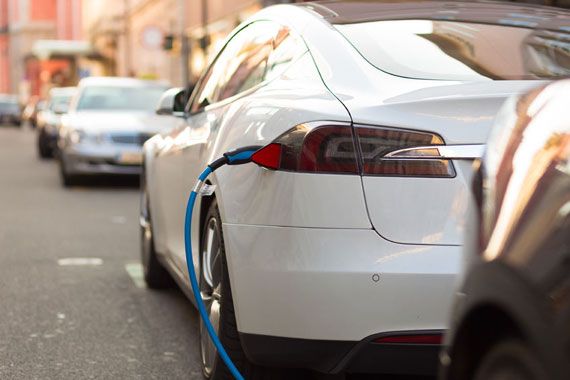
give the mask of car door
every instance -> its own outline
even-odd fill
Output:
[[[268,21],[259,21],[248,25],[235,34],[228,42],[198,83],[187,108],[189,115],[184,126],[172,134],[172,146],[162,154],[157,164],[160,192],[162,216],[164,222],[167,250],[171,259],[182,274],[187,275],[184,242],[184,225],[185,207],[189,194],[195,183],[198,176],[210,162],[217,158],[216,142],[222,128],[232,127],[224,125],[224,116],[231,103],[251,91],[264,80],[268,58],[273,49],[273,43],[280,27]],[[193,246],[198,247],[198,241],[194,241]]]

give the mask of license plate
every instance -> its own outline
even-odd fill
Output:
[[[143,159],[142,153],[136,153],[126,152],[128,153],[123,153],[120,155],[118,160],[120,164],[137,165],[142,164],[142,157]]]

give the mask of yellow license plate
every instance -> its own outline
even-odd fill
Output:
[[[128,152],[130,153],[122,153],[119,157],[119,162],[123,164],[127,164],[134,165],[142,164],[142,157],[143,159],[142,153],[132,153]]]

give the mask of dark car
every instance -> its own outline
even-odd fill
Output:
[[[0,125],[4,125],[8,124],[16,126],[21,126],[21,111],[17,97],[12,95],[0,95]]]
[[[37,147],[40,158],[50,158],[57,154],[57,144],[62,114],[67,113],[72,97],[76,94],[76,87],[64,87],[62,88],[54,88],[50,90],[46,108],[38,113],[37,118]]]
[[[466,270],[456,301],[450,334],[446,339],[446,349],[441,353],[442,380],[463,379],[487,380],[500,379],[570,379],[570,109],[567,102],[570,97],[570,79],[542,87],[507,102],[499,115],[473,184],[477,206],[473,214],[466,256]]]

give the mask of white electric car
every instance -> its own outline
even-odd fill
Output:
[[[555,77],[569,75],[569,12],[549,8],[498,3],[342,1],[268,7],[238,27],[205,71],[183,112],[174,105],[175,90],[163,97],[158,112],[181,114],[186,124],[168,134],[156,135],[145,143],[141,206],[142,255],[146,280],[150,287],[167,286],[170,274],[191,298],[184,248],[184,218],[187,199],[201,171],[228,150],[250,145],[266,146],[256,163],[223,167],[208,178],[215,192],[199,198],[192,223],[193,264],[199,273],[202,296],[222,342],[247,379],[277,378],[268,368],[301,367],[328,373],[351,372],[434,373],[460,263],[466,213],[472,202],[470,190],[472,159],[479,157],[495,115],[505,98]],[[214,379],[230,378],[206,334],[200,334],[204,374]]]

